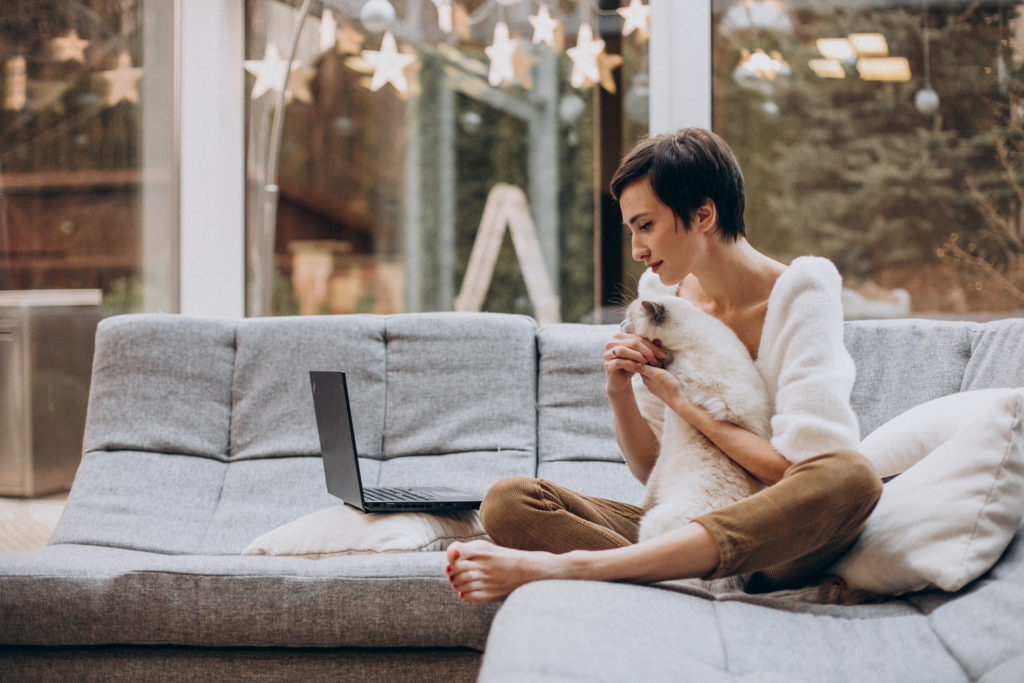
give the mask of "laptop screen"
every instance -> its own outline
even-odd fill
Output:
[[[349,504],[363,509],[361,482],[347,389],[345,372],[309,371],[315,413],[328,492]]]

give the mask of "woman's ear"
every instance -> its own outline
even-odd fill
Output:
[[[697,229],[701,232],[707,233],[714,229],[717,225],[717,208],[714,202],[711,198],[705,198],[704,202],[697,209],[695,213],[695,220]]]

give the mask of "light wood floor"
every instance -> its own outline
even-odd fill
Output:
[[[56,525],[62,512],[67,496],[67,492],[33,499],[0,497],[0,551],[26,552],[43,547]]]

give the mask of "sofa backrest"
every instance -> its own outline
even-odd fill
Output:
[[[851,397],[863,437],[888,420],[918,404],[951,393],[975,389],[1024,386],[1024,319],[1017,318],[985,323],[915,319],[884,321],[853,321],[845,323],[845,342],[857,366],[857,378]],[[604,395],[603,351],[605,342],[618,330],[616,326],[552,325],[538,330],[538,475],[585,493],[627,501],[639,500],[641,488],[629,473],[615,444],[611,409]]]
[[[164,315],[125,315],[105,320],[99,325],[82,465],[53,542],[89,543],[171,553],[236,553],[262,532],[338,502],[325,491],[306,370],[343,369],[349,372],[354,422],[367,485],[450,484],[483,493],[492,482],[510,475],[540,476],[594,495],[630,501],[638,500],[642,487],[628,472],[614,440],[611,410],[604,392],[603,347],[616,327],[563,324],[538,329],[532,319],[512,315],[435,313],[392,316],[334,316],[223,321]],[[913,405],[956,391],[1001,386],[1024,386],[1024,319],[983,324],[921,320],[846,323],[846,341],[859,370],[852,399],[864,434]]]
[[[165,552],[235,553],[262,532],[338,501],[326,494],[307,370],[347,370],[355,428],[365,485],[453,485],[482,494],[498,477],[534,474],[536,453],[536,325],[531,318],[513,315],[442,313],[392,316],[334,316],[221,321],[162,315],[129,315],[107,319],[99,325],[82,465],[54,542],[92,543]]]

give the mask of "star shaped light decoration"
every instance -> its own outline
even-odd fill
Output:
[[[337,32],[338,26],[331,10],[325,8],[322,13],[319,29],[319,43],[321,52],[326,52],[336,47],[337,43]]]
[[[490,68],[488,78],[489,83],[493,86],[498,86],[505,82],[515,82],[515,70],[513,59],[519,46],[519,40],[510,37],[510,32],[506,22],[500,21],[495,26],[493,44],[485,48],[485,52],[490,59]]]
[[[537,15],[533,15],[528,17],[529,22],[534,30],[532,38],[532,44],[544,43],[553,49],[557,49],[557,34],[560,27],[560,23],[557,19],[552,18],[546,5],[541,5]]]
[[[138,82],[144,73],[144,69],[132,66],[131,58],[127,51],[123,51],[118,55],[117,69],[100,72],[100,76],[107,81],[109,88],[105,99],[106,105],[113,106],[125,100],[138,104],[139,100]]]
[[[403,70],[415,60],[415,55],[402,53],[398,51],[393,34],[389,30],[383,36],[380,51],[362,50],[362,57],[375,69],[370,86],[370,90],[375,92],[381,89],[385,84],[391,83],[399,92],[404,94],[409,89]]]
[[[58,37],[51,40],[51,46],[57,60],[62,62],[71,60],[83,63],[85,59],[84,53],[91,41],[80,38],[76,30],[72,29],[68,34],[62,37]]]
[[[622,31],[622,35],[627,36],[631,34],[635,31],[639,31],[642,38],[646,40],[649,36],[650,7],[643,4],[642,0],[631,0],[628,7],[616,9],[616,11],[624,20],[624,25]]]
[[[8,60],[5,64],[5,78],[3,104],[3,109],[14,111],[19,111],[25,108],[27,104],[27,86],[26,63],[24,56],[19,55]]]
[[[454,31],[454,18],[452,5],[450,0],[434,0],[438,17],[438,27],[444,33],[449,34]]]
[[[338,52],[342,54],[357,55],[361,53],[364,40],[363,34],[349,24],[344,24],[336,34],[336,48]]]
[[[624,58],[620,55],[616,54],[601,53],[597,58],[599,74],[599,82],[602,88],[614,95],[617,91],[617,87],[614,76],[612,72],[622,64]]]
[[[275,45],[271,43],[267,45],[263,60],[244,60],[244,69],[254,75],[256,79],[250,94],[251,100],[256,100],[268,92],[275,91],[279,92],[280,88],[284,85],[287,72],[287,64],[281,57]]]
[[[292,63],[290,70],[286,61],[280,55],[275,45],[271,43],[267,45],[263,60],[244,60],[244,69],[256,77],[250,96],[252,100],[258,99],[268,92],[280,92],[282,86],[286,88],[285,93],[286,103],[296,99],[308,104],[312,104],[312,94],[309,87],[310,82],[317,72],[313,68],[307,67],[296,61]]]
[[[598,58],[604,51],[605,41],[598,39],[594,39],[591,27],[584,22],[579,28],[576,46],[565,51],[573,63],[570,81],[573,87],[579,88],[596,83],[600,81],[600,69],[598,65]]]

